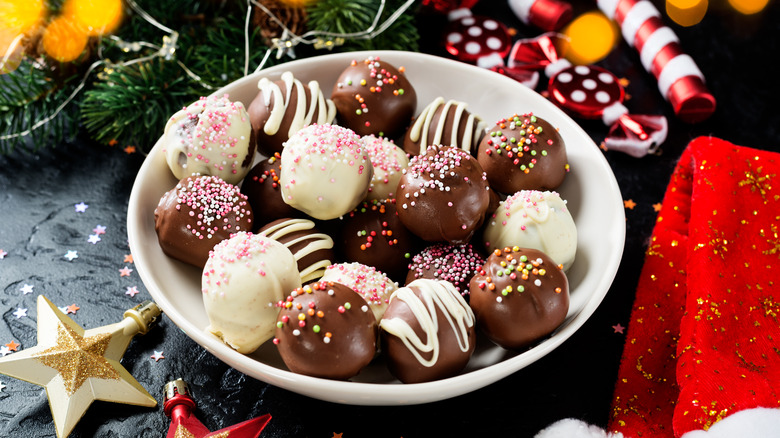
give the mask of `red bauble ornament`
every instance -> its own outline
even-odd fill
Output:
[[[449,13],[450,24],[445,28],[445,48],[452,56],[462,61],[475,64],[481,67],[489,68],[496,65],[503,65],[503,60],[509,53],[512,43],[508,28],[502,23],[490,17],[474,15],[467,9],[458,9]]]
[[[257,438],[272,417],[268,414],[213,432],[209,431],[193,414],[196,404],[190,393],[188,385],[180,378],[165,385],[165,393],[164,412],[171,420],[166,438],[177,438],[181,437],[204,438],[216,437],[225,438]]]
[[[469,9],[478,3],[479,0],[423,0],[422,3],[425,6],[432,8],[437,11],[445,14],[457,9],[466,8],[464,9]]]

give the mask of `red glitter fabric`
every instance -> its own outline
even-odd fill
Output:
[[[678,437],[691,430],[707,429],[718,421],[740,410],[758,407],[779,408],[780,403],[780,277],[777,272],[780,267],[780,192],[775,183],[780,173],[780,154],[738,146],[716,138],[702,137],[692,141],[685,150],[672,176],[645,256],[614,394],[613,407],[608,429],[632,438]]]

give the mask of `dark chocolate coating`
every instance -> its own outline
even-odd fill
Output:
[[[166,255],[202,269],[205,265],[209,255],[214,246],[234,233],[241,231],[251,232],[253,224],[253,213],[246,196],[239,192],[239,188],[215,176],[201,176],[197,175],[184,178],[175,187],[164,194],[154,212],[155,228],[160,246]]]
[[[389,63],[373,57],[362,60],[355,60],[342,72],[333,88],[331,98],[336,107],[338,124],[349,128],[362,136],[371,134],[391,138],[400,137],[411,121],[415,114],[417,102],[416,92],[404,73]]]
[[[428,148],[424,154],[413,157],[399,183],[397,194],[397,207],[400,220],[411,231],[424,240],[431,242],[439,242],[444,241],[454,245],[467,243],[482,224],[491,201],[491,196],[486,176],[476,159],[465,151],[449,146],[433,145]]]
[[[481,140],[485,134],[485,124],[480,117],[467,111],[464,103],[452,100],[446,101],[441,98],[437,98],[427,106],[423,112],[419,115],[407,130],[404,137],[403,146],[404,151],[411,156],[419,155],[424,152],[427,147],[433,144],[438,144],[456,147],[475,155]],[[432,111],[432,117],[428,113]],[[445,110],[444,117],[441,115]]]
[[[498,345],[507,349],[522,349],[552,333],[565,319],[569,306],[569,291],[567,278],[561,267],[557,265],[545,254],[538,250],[514,247],[496,250],[490,255],[482,268],[470,281],[470,305],[476,316],[478,328],[490,339]]]
[[[274,341],[284,362],[292,372],[316,377],[345,380],[357,375],[374,357],[377,350],[378,328],[375,316],[361,296],[350,288],[339,283],[327,282],[318,282],[299,288],[283,302],[277,321]]]
[[[365,201],[354,210],[342,218],[337,240],[342,259],[351,262],[356,262],[374,267],[396,281],[403,279],[410,259],[422,245],[421,240],[403,225],[398,217],[394,199]]]
[[[298,270],[301,274],[303,282],[319,279],[327,267],[336,262],[336,258],[332,239],[321,232],[312,220],[301,218],[283,218],[271,222],[260,228],[256,233],[273,239],[285,245],[297,260]]]
[[[463,370],[474,351],[476,339],[476,333],[473,314],[459,293],[453,289],[447,292],[445,284],[452,285],[445,281],[423,279],[412,283],[394,293],[380,323],[380,349],[391,373],[403,383],[417,383],[437,380],[453,376]],[[435,362],[429,366],[421,362],[412,352],[403,339],[388,331],[387,324],[394,320],[400,320],[413,330],[416,337],[425,345],[433,345],[427,334],[421,321],[413,311],[409,303],[398,291],[411,291],[424,306],[422,318],[435,321],[437,329],[436,336],[438,340],[438,356]],[[433,361],[434,351],[416,351],[424,361]],[[448,294],[455,294],[460,301],[456,304]],[[443,299],[426,299],[425,295],[437,296]],[[453,306],[441,305],[448,302]],[[455,311],[462,311],[459,316]],[[430,313],[433,307],[435,314]]]
[[[477,156],[478,160],[487,174],[491,187],[499,192],[509,195],[521,190],[555,190],[563,181],[569,168],[565,145],[557,129],[543,119],[532,114],[515,115],[499,121],[488,132],[479,145]]]
[[[433,244],[414,256],[408,266],[408,272],[405,283],[408,284],[417,279],[423,278],[450,281],[455,287],[468,301],[469,282],[479,268],[481,268],[485,261],[484,257],[469,243],[463,245]]]
[[[277,153],[272,156],[259,162],[252,168],[244,179],[241,186],[241,192],[246,195],[254,213],[254,231],[258,230],[261,226],[278,219],[292,217],[303,217],[303,213],[285,203],[282,198],[280,186],[278,180],[280,174],[281,160],[281,155]]]

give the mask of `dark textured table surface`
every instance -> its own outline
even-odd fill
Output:
[[[213,431],[269,412],[273,417],[262,437],[343,437],[490,436],[530,437],[554,421],[572,416],[602,427],[607,425],[614,384],[625,337],[612,326],[628,326],[633,295],[656,214],[652,204],[660,203],[673,166],[687,143],[699,135],[713,135],[743,146],[776,151],[780,148],[780,121],[777,53],[780,49],[780,6],[771,0],[767,10],[754,16],[741,16],[723,2],[712,2],[703,22],[687,29],[668,23],[678,35],[685,51],[694,58],[719,104],[716,113],[705,122],[693,125],[679,122],[657,90],[656,80],[641,67],[637,53],[622,41],[599,65],[629,80],[630,108],[668,116],[670,133],[659,154],[637,159],[618,152],[604,152],[615,174],[624,198],[637,204],[626,211],[627,238],[622,263],[609,293],[591,319],[559,348],[532,365],[490,386],[449,400],[414,406],[364,407],[323,402],[271,386],[232,369],[200,347],[163,316],[158,326],[146,335],[134,337],[121,363],[161,404],[163,384],[180,376],[190,383],[198,401],[197,417]],[[24,349],[36,345],[36,297],[42,293],[60,307],[76,304],[78,310],[68,316],[85,329],[120,321],[123,311],[151,298],[128,256],[126,217],[128,197],[144,156],[80,139],[29,155],[19,151],[0,160],[0,345],[15,341]],[[0,437],[55,437],[44,388],[0,375]],[[72,437],[157,437],[165,435],[169,422],[162,410],[96,401],[75,428]],[[504,2],[483,0],[474,9],[475,13],[496,16],[518,31],[517,38],[537,36],[540,32],[517,21]],[[435,41],[441,23],[432,16],[420,24],[425,51],[444,55]],[[608,130],[599,122],[579,121],[598,145]],[[596,8],[589,3],[574,5],[577,12]]]

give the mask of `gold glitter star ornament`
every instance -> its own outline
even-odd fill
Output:
[[[0,373],[32,383],[46,388],[57,437],[67,437],[94,400],[98,400],[150,407],[156,406],[157,402],[119,362],[133,337],[138,333],[145,334],[162,313],[157,305],[149,301],[126,311],[122,321],[93,329],[85,330],[68,317],[44,296],[39,295],[37,305],[38,345],[0,359]]]

